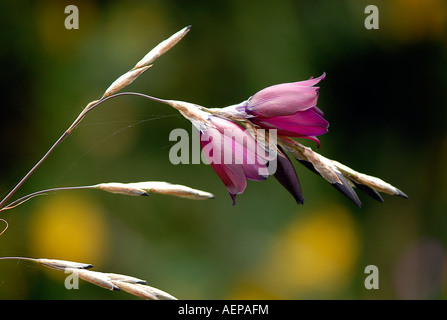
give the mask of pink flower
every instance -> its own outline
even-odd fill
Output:
[[[235,199],[237,194],[241,194],[245,190],[247,183],[247,179],[252,180],[259,181],[267,179],[268,175],[267,170],[267,161],[260,152],[262,148],[253,137],[249,134],[240,126],[228,120],[215,116],[209,116],[208,121],[211,125],[201,124],[200,141],[203,154],[210,165],[225,185],[235,205]]]
[[[323,112],[317,107],[318,93],[319,87],[313,87],[325,77],[325,73],[319,78],[296,82],[280,84],[268,87],[258,92],[241,104],[234,106],[228,107],[228,110],[239,117],[242,117],[263,128],[268,129],[278,129],[278,135],[309,139],[319,143],[317,136],[327,133],[329,124],[323,117]]]

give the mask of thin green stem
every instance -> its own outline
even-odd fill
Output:
[[[67,132],[64,132],[64,133],[53,145],[45,154],[32,168],[15,186],[8,194],[0,203],[0,209],[2,209],[5,205],[15,193],[25,182],[36,170],[48,157],[59,144],[68,136]]]
[[[168,100],[161,99],[149,96],[144,94],[132,92],[126,92],[122,93],[118,93],[99,100],[93,101],[87,105],[74,121],[68,128],[58,139],[44,155],[13,188],[0,203],[0,211],[2,211],[7,203],[17,191],[40,166],[49,156],[60,143],[68,137],[75,128],[82,120],[86,115],[89,112],[104,102],[110,99],[120,96],[127,95],[131,95],[138,96],[165,104],[169,104]],[[11,208],[11,204],[7,206]]]
[[[20,204],[36,196],[37,196],[51,192],[63,191],[65,190],[94,189],[98,187],[96,185],[92,185],[90,186],[85,186],[65,187],[53,188],[42,190],[37,191],[22,197],[12,202],[0,209],[0,212],[6,210],[11,209]]]
[[[26,260],[30,261],[37,262],[37,259],[30,258],[24,257],[0,257],[0,260]]]

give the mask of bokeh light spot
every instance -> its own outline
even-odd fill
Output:
[[[267,284],[275,292],[289,298],[303,297],[308,293],[329,293],[342,290],[348,286],[352,280],[356,263],[359,255],[360,241],[356,224],[349,212],[343,207],[333,205],[311,212],[304,217],[292,220],[289,225],[282,230],[274,241],[266,262],[262,269],[262,275]]]
[[[39,200],[43,202],[34,211],[30,222],[29,239],[31,256],[38,258],[58,259],[89,263],[98,266],[104,258],[106,254],[108,233],[107,225],[104,214],[101,208],[97,203],[86,197],[70,195],[60,193],[50,195],[46,198]]]

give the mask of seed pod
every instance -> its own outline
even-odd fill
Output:
[[[161,42],[148,53],[137,63],[133,69],[138,69],[147,66],[151,64],[159,57],[168,51],[180,41],[190,30],[191,26],[188,26],[179,31],[167,39]]]
[[[71,269],[88,269],[93,267],[93,265],[89,264],[75,262],[62,260],[48,259],[36,259],[36,261],[45,266],[55,269],[60,270],[64,270],[68,268]]]
[[[125,87],[129,85],[136,79],[144,72],[152,66],[150,64],[149,66],[145,66],[137,69],[133,69],[129,71],[122,75],[113,82],[105,92],[102,98],[105,98],[112,95],[116,93]]]
[[[119,194],[137,196],[147,196],[148,194],[146,191],[131,184],[121,183],[116,183],[112,182],[114,183],[106,183],[98,184],[96,187],[101,190],[112,193]]]

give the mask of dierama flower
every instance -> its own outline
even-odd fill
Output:
[[[304,81],[274,85],[266,88],[256,93],[247,100],[237,105],[224,108],[219,111],[212,109],[220,114],[229,118],[239,120],[245,119],[262,128],[269,129],[277,129],[279,135],[300,138],[304,138],[312,140],[320,144],[316,136],[322,135],[328,131],[329,124],[323,117],[323,112],[317,107],[318,93],[319,87],[313,87],[318,83],[326,76],[324,74],[317,78]]]
[[[292,194],[298,204],[302,204],[304,201],[299,180],[294,167],[286,153],[290,153],[303,165],[321,176],[358,206],[362,205],[353,187],[356,187],[378,201],[384,202],[378,191],[407,198],[403,192],[380,179],[357,172],[335,161],[326,158],[314,152],[309,148],[302,145],[289,137],[302,137],[317,141],[316,136],[327,132],[328,122],[322,117],[323,113],[316,106],[318,95],[318,88],[313,86],[323,79],[324,75],[316,79],[273,86],[260,91],[243,103],[225,108],[207,108],[191,103],[172,100],[166,100],[139,94],[149,99],[170,105],[176,109],[199,130],[202,150],[202,159],[206,159],[225,185],[235,205],[236,196],[244,192],[248,180],[261,181],[272,175]],[[274,127],[273,123],[289,124]],[[301,98],[296,93],[302,93]],[[313,113],[315,117],[308,115]]]
[[[242,121],[246,128],[240,126],[218,111],[223,109],[210,109],[194,104],[182,101],[166,100],[145,96],[152,100],[168,104],[176,109],[200,131],[200,142],[202,149],[202,159],[209,163],[226,187],[235,205],[236,195],[243,193],[247,185],[247,180],[261,181],[267,179],[269,175],[273,175],[293,196],[299,205],[304,202],[298,177],[291,162],[283,150],[276,144],[277,130],[256,129],[246,121]]]
[[[247,130],[235,123],[223,117],[214,115],[206,108],[192,103],[174,100],[166,100],[141,94],[135,94],[160,103],[167,104],[176,109],[198,129],[200,133],[200,142],[202,149],[202,159],[206,161],[215,171],[226,187],[235,205],[236,195],[243,193],[247,185],[247,180],[261,181],[267,179],[269,175],[274,174],[276,169],[276,152],[268,148],[264,148],[261,143],[250,134]],[[143,189],[141,185],[137,185],[138,188]],[[276,133],[275,136],[275,145],[276,143]]]
[[[225,185],[235,205],[235,199],[237,194],[241,194],[245,189],[247,184],[247,180],[261,181],[267,179],[268,175],[266,159],[260,155],[261,147],[254,138],[238,125],[228,120],[215,116],[209,115],[208,120],[211,125],[206,125],[199,128],[200,132],[200,141],[203,155]]]

